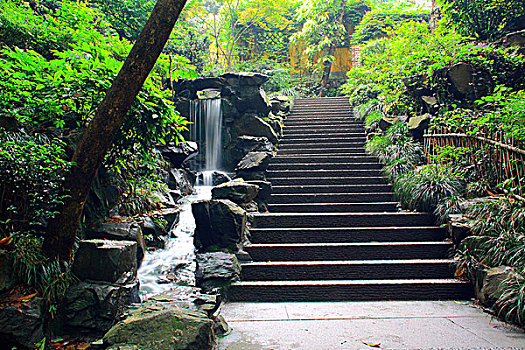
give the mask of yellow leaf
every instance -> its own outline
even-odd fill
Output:
[[[382,344],[378,343],[373,343],[363,342],[363,344],[364,344],[371,347],[380,348],[380,345]]]
[[[6,237],[2,239],[0,239],[0,245],[8,245],[12,242],[13,238],[11,237]]]
[[[460,268],[458,269],[457,269],[455,273],[455,277],[460,277],[464,275],[465,274],[465,270],[464,268]]]

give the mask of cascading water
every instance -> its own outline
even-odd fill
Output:
[[[212,172],[221,169],[222,157],[222,121],[221,98],[203,99],[196,102],[192,102],[190,106],[190,122],[193,122],[190,126],[190,136],[191,140],[197,142],[200,150],[202,150],[203,163],[199,169],[202,173],[202,185],[207,186],[212,186]]]
[[[191,121],[189,139],[198,143],[199,149],[203,151],[203,159],[199,169],[202,173],[202,182],[196,186],[194,194],[183,199],[179,222],[170,234],[171,239],[167,243],[165,249],[160,249],[146,253],[145,258],[138,272],[138,276],[141,284],[140,290],[143,300],[154,295],[161,293],[170,289],[175,285],[193,286],[195,282],[195,254],[193,242],[193,235],[195,228],[195,222],[191,209],[191,205],[194,201],[211,198],[211,190],[213,182],[213,172],[221,169],[222,151],[222,116],[220,99],[204,99],[191,103],[189,121]]]

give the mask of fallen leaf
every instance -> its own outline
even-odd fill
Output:
[[[382,344],[378,343],[373,343],[363,342],[363,344],[364,344],[371,347],[380,348],[380,345]]]
[[[460,268],[458,269],[457,269],[454,276],[456,277],[460,277],[464,275],[465,274],[465,270],[464,268]]]
[[[13,238],[11,237],[6,237],[1,239],[0,240],[0,245],[8,245],[12,242]]]

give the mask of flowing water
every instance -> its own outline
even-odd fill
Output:
[[[191,203],[198,200],[211,199],[211,186],[197,186],[193,194],[183,199],[181,206],[181,210],[179,223],[174,227],[170,233],[171,238],[168,241],[165,248],[147,252],[143,262],[138,271],[138,277],[140,281],[140,291],[142,300],[170,289],[174,285],[180,285],[195,286],[195,251],[193,241],[193,235],[195,228],[195,222],[191,208]]]
[[[212,177],[213,171],[220,170],[222,161],[222,118],[221,99],[217,98],[215,99],[205,99],[192,102],[190,106],[190,122],[193,122],[190,126],[190,136],[191,140],[197,142],[200,150],[203,150],[204,161],[201,169],[203,176],[203,186],[212,186]]]
[[[220,99],[206,99],[191,103],[189,120],[193,123],[190,127],[190,140],[197,142],[200,149],[204,151],[204,161],[201,169],[203,181],[202,186],[196,186],[194,193],[182,200],[180,219],[178,224],[173,228],[165,248],[146,253],[144,260],[138,271],[138,277],[140,281],[140,293],[143,300],[170,289],[175,285],[194,286],[196,265],[195,260],[195,251],[193,243],[193,236],[195,228],[195,223],[190,204],[198,200],[211,199],[212,172],[221,169],[222,147],[222,116]]]

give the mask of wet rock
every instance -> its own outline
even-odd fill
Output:
[[[414,139],[419,140],[423,140],[424,133],[429,127],[432,118],[430,114],[425,114],[420,116],[414,116],[409,118],[407,124],[408,130],[411,134]]]
[[[168,222],[161,216],[149,216],[143,217],[140,224],[142,229],[143,234],[147,247],[154,248],[158,248],[163,249],[165,246],[169,232],[168,227]]]
[[[234,180],[215,187],[212,190],[212,199],[228,199],[238,204],[247,203],[251,201],[257,196],[259,189],[257,185],[250,184],[245,182],[241,180]]]
[[[189,170],[185,169],[170,169],[168,173],[168,179],[167,183],[170,190],[178,190],[183,196],[190,195],[193,191],[193,187],[197,179],[197,177],[195,173]]]
[[[256,115],[249,114],[242,117],[235,125],[237,128],[239,135],[245,135],[259,137],[265,137],[273,144],[277,144],[278,140],[278,137],[271,125]]]
[[[99,223],[89,227],[85,230],[84,235],[86,239],[102,239],[113,240],[132,241],[137,243],[137,261],[141,262],[144,257],[146,249],[147,250],[145,241],[143,237],[141,228],[137,222],[133,222],[131,223]]]
[[[142,349],[171,350],[175,349],[196,350],[213,349],[216,344],[216,339],[213,322],[205,313],[192,310],[177,308],[156,303],[130,311],[128,316],[109,330],[103,337],[103,344],[111,349],[121,349],[125,346],[132,346]]]
[[[240,206],[229,200],[206,200],[204,201],[198,201],[192,204],[192,211],[196,221],[196,227],[194,239],[195,246],[202,250],[230,249],[236,251],[239,245],[244,239],[246,227],[246,212]]]
[[[44,338],[44,302],[42,298],[35,297],[30,300],[19,305],[14,305],[2,306],[0,309],[0,336],[1,349],[11,349],[16,346],[34,350],[36,344]]]
[[[241,268],[236,256],[234,254],[222,252],[210,252],[212,253],[197,254],[196,260],[197,264],[196,281],[197,285],[205,290],[211,290],[215,288],[221,288],[226,287],[233,282],[238,281],[240,278]]]
[[[164,219],[167,223],[167,231],[170,232],[176,224],[178,224],[180,217],[181,210],[180,206],[179,206],[175,208],[171,208],[161,209],[160,214]]]
[[[163,157],[171,163],[171,168],[180,168],[183,162],[195,156],[198,152],[198,145],[194,142],[188,141],[186,142],[181,142],[178,144],[171,143],[167,145],[157,146],[157,148],[161,153]]]
[[[82,282],[71,287],[67,291],[64,298],[64,320],[65,328],[69,331],[76,334],[88,334],[101,335],[112,327],[123,314],[127,307],[132,303],[136,303],[140,302],[139,294],[139,283],[137,279],[127,284],[112,284],[92,283]]]
[[[100,281],[114,283],[126,283],[135,279],[137,272],[137,243],[130,241],[122,241],[93,239],[91,240],[82,240],[76,253],[72,269],[74,274],[81,280]]]
[[[525,30],[520,30],[522,31],[519,31],[507,34],[501,41],[499,44],[505,47],[517,47],[519,48],[518,52],[521,54],[525,54]]]
[[[197,181],[200,184],[206,183],[204,178],[207,177],[212,180],[206,180],[210,182],[212,186],[216,186],[232,180],[231,179],[226,173],[218,171],[210,171],[206,172],[202,172],[198,174]]]

